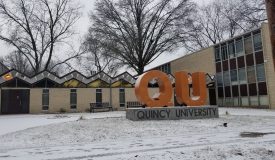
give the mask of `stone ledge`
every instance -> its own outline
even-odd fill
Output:
[[[203,107],[177,107],[157,108],[135,108],[127,109],[126,112],[126,118],[133,121],[156,120],[170,120],[191,119],[204,119],[215,118],[219,118],[219,114],[218,107],[216,106],[205,106]]]

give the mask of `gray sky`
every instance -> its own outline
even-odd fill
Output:
[[[82,15],[81,17],[75,26],[75,29],[79,34],[72,38],[75,42],[74,42],[76,47],[79,46],[79,42],[83,36],[84,36],[88,29],[89,25],[89,12],[94,8],[94,4],[95,0],[78,0],[82,6],[83,7],[81,13],[82,11]],[[175,59],[184,55],[185,53],[181,50],[183,49],[179,49],[174,52],[175,53],[164,54],[161,56],[155,61],[148,66],[147,67],[147,68],[151,68],[155,66],[159,65],[171,60]],[[7,45],[6,45],[1,41],[0,40],[0,45],[1,49],[0,56],[6,55],[8,54],[10,50]],[[201,5],[213,0],[193,0]],[[64,52],[63,50],[63,54],[65,54]]]

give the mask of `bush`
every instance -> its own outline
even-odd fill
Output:
[[[78,120],[78,121],[85,120],[87,119],[82,115],[81,115]]]
[[[226,110],[225,115],[229,115],[231,114],[227,111]]]
[[[85,112],[90,113],[90,108],[87,108],[85,111]]]
[[[60,111],[58,112],[62,113],[66,113],[66,110],[64,108],[60,108]]]

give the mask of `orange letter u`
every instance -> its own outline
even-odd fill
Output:
[[[188,74],[185,72],[177,72],[176,74],[175,72],[176,84],[176,96],[178,103],[182,105],[184,104],[188,106],[201,106],[206,104],[207,96],[206,80],[205,73],[201,72],[197,72],[192,74],[192,83],[193,93],[191,96],[190,91],[190,90],[188,78]]]

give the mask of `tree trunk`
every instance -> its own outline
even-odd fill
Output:
[[[275,15],[274,17],[275,13],[275,1],[273,0],[266,0],[266,4],[267,12],[268,20],[270,31],[271,37],[272,51],[274,66],[275,69]]]
[[[138,75],[142,75],[144,72],[144,66],[139,66],[138,70],[137,71]]]

